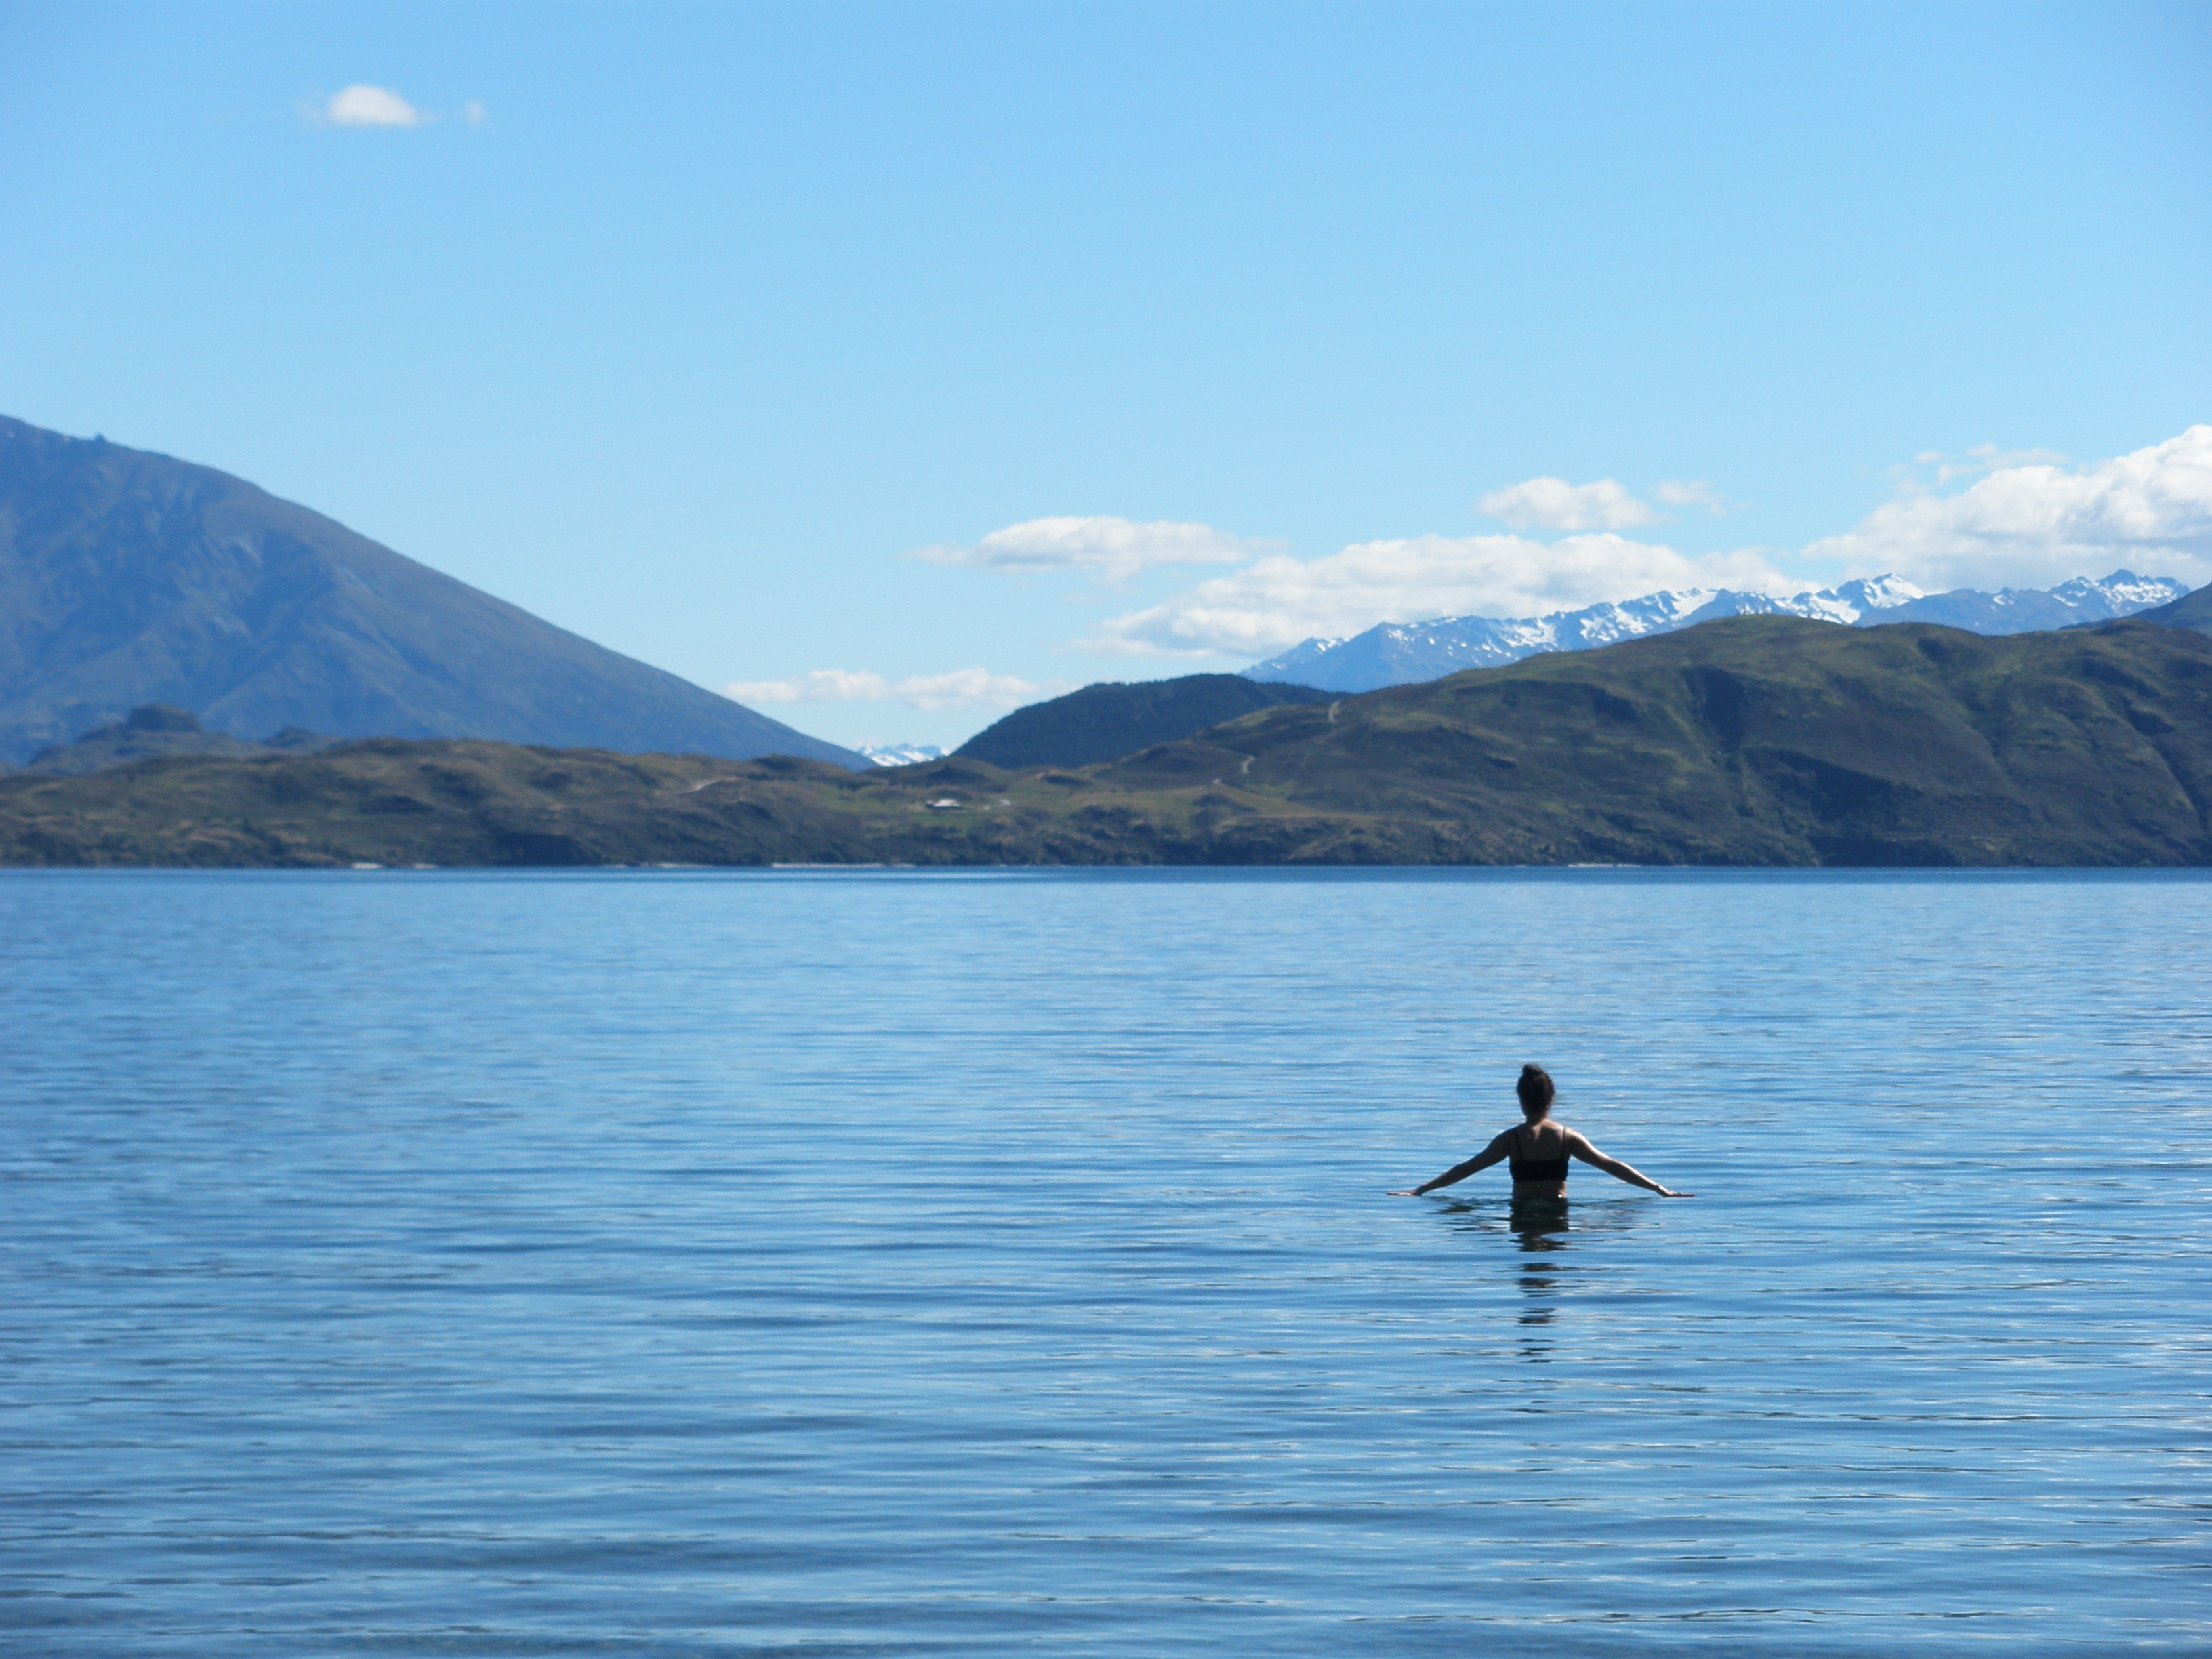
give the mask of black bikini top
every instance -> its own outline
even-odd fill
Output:
[[[1569,1158],[1564,1154],[1550,1158],[1525,1158],[1516,1156],[1509,1156],[1509,1170],[1514,1182],[1565,1182],[1568,1176]]]

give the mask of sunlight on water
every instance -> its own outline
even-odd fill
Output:
[[[2212,1651],[2212,1342],[2207,1342],[2212,882],[2201,876],[1386,872],[345,876],[17,874],[0,879],[8,1031],[0,1144],[0,1648],[11,1654],[1478,1654]],[[1422,1201],[1382,1196],[1466,1155],[1509,1121],[1521,1062],[1552,1066],[1564,1120],[1696,1200],[1668,1203],[1577,1168],[1565,1218],[1516,1217],[1498,1170]]]

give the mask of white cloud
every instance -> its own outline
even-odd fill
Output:
[[[745,704],[884,701],[896,699],[909,708],[927,712],[948,708],[1011,708],[1073,689],[1073,682],[1034,682],[1011,675],[994,674],[981,666],[933,675],[908,677],[895,683],[872,672],[834,669],[816,671],[792,679],[731,683],[725,690],[729,697]]]
[[[462,106],[462,117],[471,128],[481,127],[485,118],[484,106],[479,101],[471,100],[465,102]]]
[[[1661,502],[1671,507],[1702,507],[1713,514],[1725,514],[1730,504],[1726,498],[1705,481],[1662,480],[1654,492]]]
[[[914,677],[900,681],[895,689],[897,696],[910,708],[926,711],[951,707],[970,707],[1010,708],[1074,688],[1066,682],[1036,683],[1013,676],[992,674],[979,666],[933,676]]]
[[[833,669],[816,671],[797,678],[730,684],[725,690],[729,697],[746,704],[878,700],[889,695],[889,684],[879,675]]]
[[[1939,486],[1962,477],[1976,476],[2001,469],[2036,463],[2063,464],[2071,458],[2060,453],[2039,448],[2002,451],[1995,444],[1987,442],[1969,447],[1961,456],[1952,456],[1936,449],[1920,452],[1914,458],[1916,465],[1935,467],[1935,481]],[[1907,489],[1919,487],[1909,469],[1892,469],[1893,472]]]
[[[1550,544],[1506,535],[1458,538],[1433,536],[1359,544],[1310,562],[1274,555],[1165,603],[1113,618],[1082,645],[1096,649],[1151,654],[1263,656],[1315,636],[1345,637],[1383,622],[1406,622],[1449,615],[1534,616],[1668,589],[1723,586],[1785,594],[1798,589],[1751,550],[1691,557],[1664,546],[1601,533],[1570,537]]]
[[[398,93],[375,86],[356,83],[331,96],[317,112],[319,119],[330,125],[344,126],[410,128],[424,125],[435,117],[412,106]]]
[[[1517,529],[1533,527],[1573,531],[1625,529],[1648,523],[1656,516],[1650,506],[1638,499],[1616,480],[1607,478],[1577,487],[1554,477],[1540,477],[1482,495],[1479,510]]]
[[[1852,532],[1811,544],[1806,556],[1841,561],[1854,574],[1893,571],[1930,591],[1959,586],[2045,586],[2081,575],[2101,576],[2121,566],[2145,574],[2173,576],[2199,586],[2212,579],[2212,424],[2198,424],[2173,438],[2113,459],[2070,471],[2050,463],[2040,452],[2000,453],[1986,445],[1968,457],[1990,470],[1956,495],[1940,496],[1914,489],[1877,509]],[[1922,463],[1948,461],[1932,453]]]
[[[1136,522],[1113,516],[1046,518],[1013,525],[984,536],[974,547],[930,546],[917,550],[910,556],[934,562],[1005,570],[1086,569],[1109,581],[1125,581],[1146,568],[1164,565],[1240,562],[1279,547],[1282,544],[1239,537],[1203,524],[1170,521]]]

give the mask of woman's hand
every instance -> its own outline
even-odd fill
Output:
[[[1655,1188],[1658,1194],[1665,1198],[1683,1199],[1692,1198],[1696,1195],[1691,1192],[1678,1191],[1660,1187]]]
[[[1425,1195],[1422,1188],[1391,1190],[1385,1195],[1396,1196],[1418,1196]]]

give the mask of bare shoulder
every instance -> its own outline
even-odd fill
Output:
[[[1571,1154],[1584,1157],[1601,1156],[1593,1143],[1579,1132],[1561,1125],[1566,1147]]]

